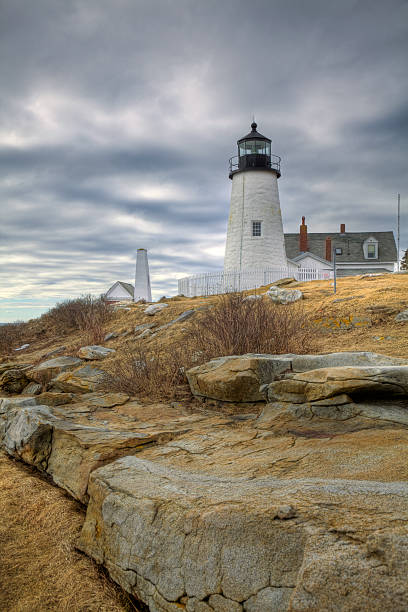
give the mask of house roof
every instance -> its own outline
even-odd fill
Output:
[[[133,299],[134,295],[134,288],[132,284],[123,282],[121,281],[116,281],[110,288],[107,292],[106,295],[111,291],[117,286],[120,285]]]
[[[310,252],[311,251],[307,251],[305,252],[301,252],[292,260],[296,263],[300,262],[300,261],[306,257],[309,257],[324,264],[325,264],[330,267],[334,267],[333,266],[332,262],[322,258],[315,254]]]
[[[367,262],[368,260],[364,258],[363,245],[366,239],[372,237],[378,240],[378,255],[377,262],[397,262],[397,251],[393,231],[387,231],[385,232],[347,232],[343,234],[339,233],[308,233],[308,251],[320,258],[326,260],[326,238],[330,237],[332,241],[332,246],[341,247],[343,251],[343,255],[337,255],[336,259],[338,263],[347,262]],[[287,258],[294,259],[302,252],[299,249],[299,233],[290,233],[284,235]]]

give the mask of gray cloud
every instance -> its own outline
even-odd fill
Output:
[[[311,231],[335,231],[344,220],[351,231],[394,229],[397,191],[401,192],[404,212],[407,189],[407,79],[406,75],[408,4],[405,0],[346,0],[340,4],[319,0],[254,0],[250,4],[241,0],[176,0],[117,0],[36,0],[3,0],[0,11],[0,39],[2,96],[0,102],[0,189],[2,213],[0,231],[0,320],[13,320],[17,306],[28,316],[60,299],[88,292],[104,292],[115,280],[132,280],[135,252],[141,246],[148,248],[155,296],[176,291],[176,277],[200,271],[221,268],[229,203],[228,158],[235,153],[236,140],[248,131],[252,113],[256,114],[260,131],[272,137],[274,151],[283,157],[283,170],[279,185],[285,230],[295,231],[304,213]],[[401,247],[408,248],[408,232],[403,224]]]

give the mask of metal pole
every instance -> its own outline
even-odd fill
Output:
[[[397,217],[397,270],[399,273],[400,269],[400,195],[398,192],[398,196]]]
[[[336,263],[336,248],[334,245],[333,250],[333,261],[334,279],[334,292],[336,295],[336,291],[337,287],[336,286],[337,282]]]

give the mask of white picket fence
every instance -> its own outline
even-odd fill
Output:
[[[178,293],[188,297],[213,295],[253,289],[272,283],[282,278],[293,277],[299,281],[325,280],[332,278],[332,272],[328,270],[322,270],[311,268],[295,268],[283,267],[285,268],[272,269],[233,271],[225,271],[205,273],[182,278],[178,280]]]

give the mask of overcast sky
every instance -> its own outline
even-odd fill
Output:
[[[250,0],[0,0],[0,179],[1,201],[0,250],[0,322],[35,317],[55,302],[81,294],[105,292],[116,280],[133,282],[136,248],[148,248],[154,297],[177,293],[177,277],[222,268],[231,183],[227,171],[227,159],[236,152],[236,140],[249,131],[253,113],[260,132],[272,138],[273,153],[282,156],[282,174],[279,185],[285,232],[295,232],[304,214],[310,231],[333,232],[345,221],[347,231],[395,230],[397,191],[402,195],[402,225],[401,248],[408,248],[407,214],[408,56],[408,0]]]

